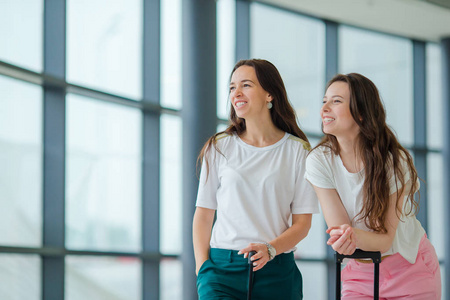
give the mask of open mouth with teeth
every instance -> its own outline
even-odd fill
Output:
[[[235,103],[235,107],[238,108],[248,103],[244,101],[240,101]]]
[[[323,118],[323,122],[325,126],[326,125],[330,123],[336,119],[332,118],[326,117],[327,118]]]

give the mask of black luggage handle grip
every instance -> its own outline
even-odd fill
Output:
[[[248,254],[249,275],[248,282],[248,290],[247,299],[250,300],[251,300],[251,297],[253,285],[253,262],[251,259],[251,258],[255,253],[256,255],[256,251],[250,251]]]
[[[374,299],[379,300],[379,263],[381,263],[381,253],[378,251],[364,251],[360,249],[356,249],[354,253],[350,255],[345,255],[335,252],[336,272],[336,298],[337,300],[341,299],[341,264],[344,258],[357,259],[371,259],[374,264]]]
[[[251,265],[253,264],[253,261],[251,261],[251,257],[256,254],[256,251],[250,251],[248,254],[248,264]]]
[[[342,263],[343,258],[360,259],[371,259],[373,263],[380,263],[381,261],[381,253],[378,251],[364,251],[360,249],[356,249],[354,253],[350,255],[346,255],[340,254],[336,252],[335,254],[335,258],[336,260],[341,262]]]

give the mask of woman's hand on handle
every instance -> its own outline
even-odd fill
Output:
[[[292,225],[278,237],[268,242],[275,250],[276,255],[287,252],[298,244],[301,240],[305,238],[311,226],[312,214],[292,214]],[[265,266],[270,259],[269,256],[269,250],[264,243],[250,243],[248,246],[240,250],[239,253],[244,255],[247,259],[249,251],[254,251],[257,253],[250,258],[254,261],[254,271],[259,270]]]
[[[255,251],[256,253],[250,258],[253,262],[253,267],[254,265],[253,271],[257,271],[261,269],[266,265],[269,260],[269,254],[268,249],[266,245],[261,243],[250,243],[248,246],[242,249],[237,253],[240,254],[244,254],[244,258],[247,258],[250,251]]]
[[[326,244],[331,245],[334,250],[339,253],[345,255],[350,255],[354,253],[356,249],[356,236],[352,227],[346,223],[342,225],[329,227],[326,232],[331,235]]]

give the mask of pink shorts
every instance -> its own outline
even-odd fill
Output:
[[[413,265],[407,261],[398,253],[385,258],[380,264],[380,299],[438,300],[441,300],[441,279],[439,262],[434,248],[425,234],[420,243],[416,261]],[[353,260],[349,260],[342,272],[342,299],[353,300],[373,299],[373,274],[374,268],[372,263],[363,263]]]

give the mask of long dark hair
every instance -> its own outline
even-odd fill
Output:
[[[377,232],[386,233],[387,231],[385,224],[389,207],[390,177],[394,175],[396,185],[402,187],[397,190],[396,212],[398,217],[401,213],[399,204],[406,185],[401,161],[405,159],[410,176],[411,188],[408,192],[406,201],[410,201],[412,209],[405,214],[417,213],[419,203],[414,198],[418,176],[411,156],[405,148],[401,146],[393,132],[386,123],[386,113],[377,88],[373,82],[361,74],[351,73],[346,75],[340,74],[334,76],[328,83],[326,89],[335,82],[344,82],[348,84],[350,92],[350,111],[360,130],[356,147],[357,153],[359,153],[363,162],[365,170],[365,176],[363,188],[364,199],[362,208],[357,216],[359,220],[364,220],[367,227]],[[339,144],[335,136],[326,133],[322,140],[314,149],[320,146],[326,146],[337,156],[340,152]]]
[[[230,78],[237,69],[242,66],[249,66],[254,68],[258,80],[262,88],[273,97],[272,102],[273,106],[270,110],[270,115],[273,122],[276,127],[282,130],[300,138],[307,142],[309,141],[306,136],[298,126],[295,112],[288,99],[286,90],[282,78],[277,69],[273,64],[266,60],[258,59],[248,59],[237,62],[231,73]],[[217,137],[225,133],[231,135],[234,131],[240,136],[246,129],[245,119],[238,117],[233,106],[230,102],[230,114],[229,118],[230,124],[227,129],[212,136],[205,144],[201,151],[197,161],[201,163],[213,145],[220,154],[220,150],[217,147]],[[208,161],[206,158],[207,169],[209,169]]]

